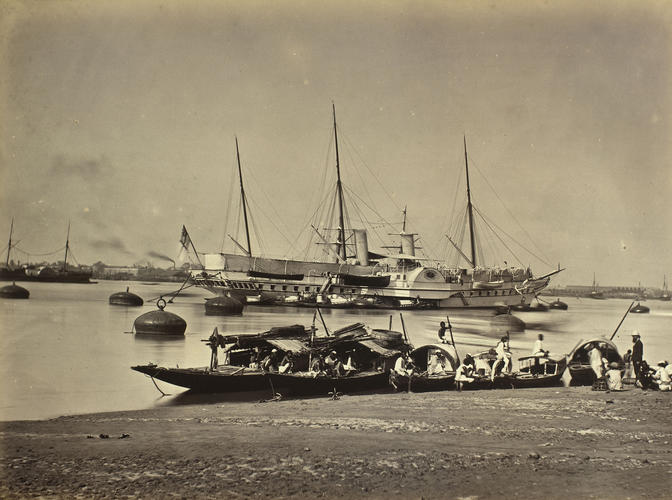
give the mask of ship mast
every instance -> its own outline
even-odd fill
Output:
[[[247,214],[247,202],[244,189],[242,175],[238,143],[237,137],[235,137],[236,149],[237,160],[239,176],[241,193],[241,198],[242,202],[244,219],[246,235],[247,243],[247,253],[251,258],[251,248],[249,230]]]
[[[65,250],[64,263],[63,270],[67,272],[67,259],[69,247],[69,240],[70,224],[70,220],[68,223],[68,228],[67,232]]]
[[[465,161],[466,173],[467,193],[467,197],[468,201],[467,205],[469,221],[470,236],[471,250],[471,265],[475,268],[477,263],[476,259],[475,236],[474,232],[473,215],[473,210],[471,201],[470,188],[469,176],[467,151],[466,144],[466,134],[464,137],[464,147]]]
[[[12,217],[10,229],[9,241],[8,243],[7,252],[6,265],[8,269],[9,267],[9,262],[11,249],[12,245],[12,241],[13,225],[14,218]]]
[[[345,234],[343,207],[343,193],[340,172],[340,164],[339,157],[338,140],[336,123],[335,106],[332,101],[332,105],[334,128],[336,160],[337,180],[337,189],[339,205],[339,251],[341,258],[345,261],[347,257],[346,255]]]

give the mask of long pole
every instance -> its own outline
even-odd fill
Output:
[[[405,340],[408,344],[408,338],[402,313],[400,311],[400,318],[404,335]]]
[[[8,244],[7,252],[6,265],[8,269],[9,267],[10,253],[11,252],[12,242],[13,224],[14,218],[12,217],[10,229],[9,241]]]
[[[241,193],[241,198],[243,207],[243,211],[245,227],[247,242],[247,248],[248,256],[252,257],[251,248],[249,230],[247,214],[247,203],[243,183],[242,174],[239,151],[238,142],[237,137],[235,137],[236,151]]]
[[[467,204],[469,220],[470,237],[471,251],[471,262],[474,268],[477,263],[476,258],[475,237],[474,233],[473,214],[470,191],[470,186],[468,164],[468,160],[466,142],[466,134],[464,137],[464,146],[465,162],[466,174],[467,192],[468,202]]]
[[[451,323],[448,315],[447,317],[446,315],[448,327],[451,338],[451,341],[455,350],[456,355],[458,359],[457,360],[458,364],[460,363],[460,359],[453,336],[453,332]]]
[[[346,253],[344,220],[343,205],[343,194],[340,170],[340,165],[337,130],[336,122],[335,107],[334,103],[332,102],[333,119],[335,143],[336,164],[337,174],[337,189],[339,205],[339,250],[341,257],[344,261],[347,259]]]
[[[316,307],[316,310],[318,314],[325,329],[325,332],[327,336],[330,336],[327,326],[320,309],[318,308],[320,307]]]
[[[619,323],[609,340],[612,341],[615,336],[626,317],[630,311],[635,302],[634,300],[633,300]]]

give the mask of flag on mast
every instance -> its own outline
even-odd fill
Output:
[[[193,244],[185,226],[183,224],[180,240],[180,242],[183,248],[188,251],[188,246],[193,245]]]

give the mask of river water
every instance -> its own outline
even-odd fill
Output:
[[[203,303],[209,292],[190,287],[165,309],[187,320],[187,333],[183,339],[142,338],[129,333],[136,317],[157,307],[147,300],[175,290],[179,285],[172,283],[154,284],[133,282],[103,281],[94,284],[25,283],[31,294],[29,300],[0,300],[0,420],[39,419],[81,413],[150,408],[157,405],[184,404],[183,389],[158,382],[161,389],[173,396],[161,397],[149,378],[131,370],[129,366],[151,362],[166,366],[206,366],[211,353],[201,340],[207,338],[216,325],[222,334],[255,333],[276,326],[295,324],[311,325],[313,309],[248,306],[242,316],[227,317],[205,316]],[[598,300],[567,298],[569,311],[515,313],[527,324],[527,331],[510,336],[514,356],[528,354],[539,332],[545,334],[545,347],[555,354],[568,353],[580,339],[612,334],[630,304],[628,300]],[[405,311],[403,317],[411,342],[416,346],[435,341],[439,323],[449,313],[459,353],[476,352],[495,345],[499,335],[490,331],[490,312],[480,311],[439,310],[435,311]],[[630,333],[635,329],[641,331],[645,358],[654,365],[661,359],[672,361],[672,303],[650,300],[645,303],[652,311],[648,314],[629,314],[614,339],[622,353],[631,345]],[[386,328],[392,314],[394,330],[401,331],[399,311],[323,310],[327,328],[336,329],[359,321],[376,328]],[[129,308],[108,305],[108,297],[113,293],[126,290],[126,286],[146,300],[145,306]]]

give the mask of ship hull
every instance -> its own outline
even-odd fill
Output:
[[[91,273],[89,272],[76,272],[68,271],[45,275],[28,275],[24,270],[20,269],[21,270],[4,270],[0,271],[0,281],[15,281],[38,282],[76,283],[90,283]]]
[[[399,301],[414,301],[419,302],[418,306],[430,306],[441,308],[469,309],[474,308],[493,308],[530,303],[545,285],[521,291],[517,289],[522,283],[508,282],[496,290],[487,290],[472,288],[469,283],[436,283],[415,285],[406,281],[391,281],[389,286],[378,288],[364,286],[335,284],[330,286],[329,293],[338,294],[353,300],[368,298],[375,298],[377,302],[370,307],[375,308],[383,306],[393,308],[403,308]],[[241,273],[227,273],[227,277],[205,277],[201,276],[191,277],[194,283],[216,295],[229,295],[237,297],[256,296],[263,294],[272,297],[279,302],[286,297],[292,296],[298,293],[314,294],[319,293],[324,289],[324,278],[307,276],[301,281],[251,279]]]

